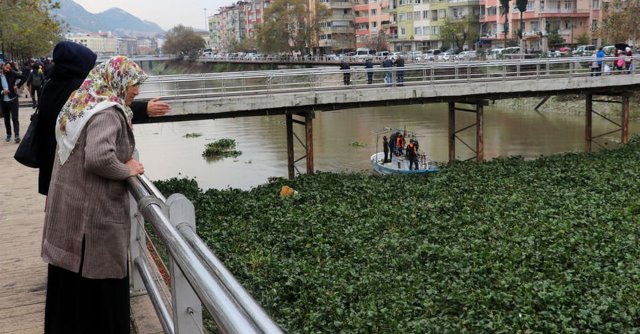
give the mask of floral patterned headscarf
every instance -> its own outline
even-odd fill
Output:
[[[97,113],[114,106],[124,113],[130,125],[134,114],[129,107],[125,105],[125,101],[127,89],[131,86],[143,83],[148,77],[136,63],[124,56],[116,56],[96,66],[88,75],[78,90],[72,93],[57,119],[56,130],[56,138],[58,145],[58,152],[62,165],[67,160],[76,144],[81,132],[90,118]]]

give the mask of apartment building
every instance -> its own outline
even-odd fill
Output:
[[[320,33],[318,45],[322,53],[326,53],[337,52],[347,50],[356,50],[356,34],[354,8],[351,0],[319,0],[319,3],[329,8],[331,14],[327,20],[320,22]],[[313,2],[318,0],[309,0]]]
[[[390,35],[388,28],[387,29],[383,28],[384,25],[388,27],[390,14],[384,10],[389,7],[389,0],[355,0],[353,6],[355,19],[356,43],[356,47],[368,47],[378,40],[386,40]],[[388,49],[388,45],[384,48]]]
[[[532,50],[539,50],[546,51],[547,47],[546,36],[551,32],[557,30],[559,35],[564,39],[566,44],[576,44],[579,36],[588,35],[594,44],[598,41],[592,38],[592,32],[597,29],[597,22],[602,19],[600,11],[600,0],[529,0],[526,11],[522,15],[522,20],[524,24],[522,39],[526,48]],[[484,18],[480,22],[482,28],[481,39],[494,47],[502,47],[507,43],[519,41],[518,32],[520,28],[520,13],[515,6],[515,1],[511,1],[510,11],[506,19],[501,13],[499,0],[483,0],[484,6]]]

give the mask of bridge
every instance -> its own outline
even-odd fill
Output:
[[[259,116],[276,114],[286,116],[291,169],[293,166],[293,124],[302,124],[305,129],[307,169],[313,165],[311,133],[314,113],[372,105],[391,105],[444,102],[449,104],[449,144],[455,146],[458,132],[472,128],[477,130],[476,159],[482,159],[483,108],[489,99],[566,94],[580,94],[585,96],[585,149],[589,151],[597,136],[590,132],[595,103],[615,103],[621,105],[621,121],[617,122],[623,143],[628,135],[629,96],[640,85],[638,73],[591,77],[586,59],[572,61],[506,62],[451,64],[444,66],[406,66],[404,85],[388,87],[380,81],[384,70],[374,69],[374,83],[367,85],[365,69],[351,69],[349,85],[343,85],[344,73],[331,68],[301,70],[153,77],[142,88],[147,97],[161,96],[174,104],[174,114],[153,120],[164,122],[198,119]],[[37,170],[24,168],[12,159],[15,144],[0,145],[0,164],[5,175],[0,181],[0,200],[4,203],[0,212],[0,333],[42,333],[46,274],[46,267],[39,255],[42,226],[44,219],[44,197],[37,194]],[[220,269],[205,268],[201,257],[211,258],[213,254],[195,254],[177,234],[191,236],[187,242],[199,244],[192,230],[182,223],[196,216],[191,212],[175,212],[176,207],[189,207],[179,198],[168,199],[171,217],[179,216],[175,227],[170,227],[162,215],[162,200],[129,184],[147,219],[162,225],[156,229],[169,235],[164,238],[178,244],[172,252],[189,280],[183,287],[194,286],[198,297],[194,306],[183,306],[183,318],[152,324],[142,333],[174,332],[168,329],[181,326],[181,321],[197,328],[193,331],[182,330],[175,333],[200,332],[201,324],[191,319],[199,312],[198,299],[210,309],[217,310],[219,296],[236,299],[238,312],[227,315],[227,307],[220,307],[216,322],[238,329],[237,333],[246,333],[253,328],[257,332],[279,332],[256,305],[251,305],[249,296],[237,291],[231,297],[226,288],[215,290],[208,283],[213,280],[212,273],[220,274]],[[455,112],[470,112],[476,114],[476,123],[461,129],[456,128]],[[132,297],[132,313],[136,314],[149,307],[137,297]],[[132,246],[140,243],[144,248],[144,236],[133,236]],[[20,120],[26,125],[30,113],[22,111]],[[134,276],[133,287],[148,279]],[[142,267],[137,255],[132,253],[136,268]],[[140,219],[140,213],[134,213],[134,220]],[[170,314],[164,307],[159,314]],[[135,319],[150,319],[149,314]],[[474,107],[459,107],[461,103]],[[304,117],[301,122],[293,117]]]
[[[460,142],[472,151],[472,159],[483,160],[483,110],[490,100],[526,97],[542,97],[544,102],[549,96],[575,94],[585,96],[585,150],[591,151],[596,139],[609,133],[596,135],[592,133],[593,114],[603,116],[594,109],[594,103],[621,103],[621,120],[617,122],[606,118],[617,126],[623,143],[628,141],[629,98],[640,86],[640,77],[637,70],[615,73],[593,73],[591,66],[594,58],[590,57],[557,58],[444,63],[410,64],[406,67],[389,69],[378,67],[368,70],[361,66],[355,66],[348,70],[339,70],[335,65],[313,68],[153,77],[143,85],[141,95],[147,97],[160,96],[171,103],[175,111],[170,115],[152,120],[158,122],[273,115],[286,115],[289,177],[294,177],[297,161],[306,159],[306,172],[313,173],[313,145],[312,138],[314,113],[364,107],[432,103],[449,103],[449,162],[454,163],[456,155],[456,143]],[[476,123],[458,128],[456,122],[456,112],[471,112],[476,114]],[[458,133],[475,129],[475,144],[464,143]],[[302,145],[305,152],[299,159],[294,158],[294,136]],[[388,85],[382,80],[388,70],[392,72],[394,84]],[[299,137],[293,131],[294,123],[304,126],[304,135]],[[402,72],[405,79],[400,85],[397,81],[397,75]],[[367,73],[373,74],[373,83],[367,83]],[[604,62],[612,64],[615,58],[607,58]]]

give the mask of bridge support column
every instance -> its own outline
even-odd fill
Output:
[[[304,117],[304,120],[295,119],[293,114],[286,114],[286,133],[287,143],[288,175],[289,179],[293,179],[295,177],[295,173],[301,174],[295,165],[299,160],[306,159],[306,168],[307,174],[314,174],[313,143],[313,119],[316,114],[312,111],[298,114],[295,116],[300,116]],[[295,138],[305,150],[305,155],[295,160],[294,139]],[[293,124],[303,125],[305,131],[304,142],[294,133]]]
[[[449,124],[448,129],[449,159],[449,164],[452,165],[456,159],[456,139],[459,141],[475,154],[475,155],[466,160],[475,159],[481,162],[484,158],[484,142],[483,135],[484,113],[484,106],[488,105],[488,101],[481,100],[476,102],[457,102],[474,106],[476,109],[472,109],[456,107],[456,102],[449,102],[448,107],[448,120]],[[475,123],[471,124],[460,129],[456,129],[456,111],[470,112],[476,114]],[[458,136],[458,133],[475,127],[476,133],[476,138],[475,149]]]
[[[611,95],[604,99],[595,99],[593,94],[587,94],[585,100],[586,100],[585,111],[585,152],[592,152],[594,142],[598,147],[605,148],[605,146],[594,139],[610,135],[619,131],[620,131],[620,142],[627,145],[629,137],[629,106],[631,93],[624,93],[620,95],[620,100],[611,99]],[[619,123],[596,111],[593,107],[594,102],[621,104],[621,118]],[[616,129],[597,135],[593,135],[593,116],[594,114],[616,126]]]

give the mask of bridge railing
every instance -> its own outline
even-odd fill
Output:
[[[128,179],[128,188],[132,198],[132,221],[131,260],[137,270],[132,271],[131,282],[133,293],[141,292],[146,289],[153,304],[165,333],[180,334],[203,333],[202,316],[202,303],[207,309],[222,333],[283,333],[277,325],[244,289],[222,263],[197,235],[195,231],[195,212],[192,203],[181,194],[173,194],[166,200],[159,190],[143,175]],[[170,256],[170,266],[168,272],[171,283],[171,297],[166,296],[165,282],[153,275],[152,261],[148,260],[147,241],[144,224],[146,222],[152,226],[157,236],[163,243]]]
[[[593,76],[593,57],[572,57],[566,58],[521,59],[446,63],[410,64],[404,67],[385,68],[378,66],[368,70],[361,66],[353,66],[348,70],[341,70],[336,66],[330,66],[302,69],[216,73],[189,75],[153,76],[143,85],[141,95],[148,97],[160,96],[168,100],[195,99],[256,94],[284,94],[297,91],[314,91],[325,90],[378,88],[388,86],[384,81],[386,72],[391,72],[394,86],[398,84],[398,73],[404,73],[403,86],[448,84],[457,82],[484,81],[501,81],[524,80],[564,77],[578,77]],[[637,69],[600,74],[637,74]],[[604,62],[613,68],[614,57],[605,58]],[[368,84],[367,73],[373,74],[373,82]]]

